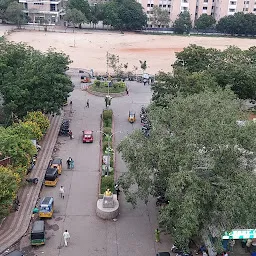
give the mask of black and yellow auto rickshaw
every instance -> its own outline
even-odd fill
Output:
[[[33,224],[30,237],[31,243],[31,245],[41,245],[45,244],[45,225],[43,220],[38,220],[40,221],[35,221]]]
[[[58,181],[58,170],[59,169],[55,168],[48,167],[45,174],[44,181],[45,186],[56,186],[56,185]]]
[[[135,116],[135,112],[131,111],[129,111],[128,121],[131,123],[134,123],[136,119]]]
[[[62,159],[60,158],[55,158],[51,160],[50,159],[49,166],[47,167],[56,168],[57,168],[59,176],[62,172]]]
[[[39,218],[52,218],[54,209],[54,201],[53,197],[44,197],[41,202],[40,204],[39,213]]]

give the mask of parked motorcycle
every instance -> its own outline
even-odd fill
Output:
[[[27,178],[26,181],[31,184],[37,184],[39,180],[37,179],[39,178]]]

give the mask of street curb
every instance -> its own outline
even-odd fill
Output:
[[[108,95],[108,93],[102,93],[93,91],[89,88],[92,86],[88,86],[86,90],[87,92],[95,96],[102,97],[106,97],[104,96]],[[112,98],[119,97],[121,97],[127,95],[127,92],[125,91],[121,93],[109,93],[109,94]]]
[[[11,218],[11,224],[7,227],[7,231],[1,230],[3,233],[0,237],[0,243],[1,241],[0,250],[1,255],[10,247],[22,238],[27,231],[31,221],[32,211],[36,204],[38,200],[42,186],[41,187],[44,175],[44,172],[46,168],[44,168],[48,162],[48,155],[52,153],[57,140],[58,134],[58,130],[60,130],[55,127],[59,127],[63,116],[63,112],[61,115],[54,118],[52,118],[50,128],[48,128],[47,133],[43,140],[42,149],[39,155],[38,164],[35,168],[34,174],[42,181],[35,186],[25,187],[23,193],[29,193],[31,196],[30,200],[26,199],[27,194],[22,194],[21,198],[25,201],[23,205],[22,204],[18,212],[15,213],[19,215],[15,220],[15,215],[13,216],[8,215],[13,218],[13,222]]]

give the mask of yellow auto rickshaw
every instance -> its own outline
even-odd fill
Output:
[[[41,202],[40,205],[39,214],[39,218],[50,218],[53,216],[54,206],[53,208],[54,204],[54,200],[53,197],[44,197]]]
[[[53,168],[57,168],[59,176],[60,174],[61,176],[62,170],[62,159],[60,158],[55,158],[51,160],[50,159],[49,166],[47,167]]]
[[[129,111],[128,121],[131,123],[134,123],[136,119],[135,116],[135,112],[131,111]]]
[[[56,186],[56,185],[58,181],[58,170],[59,169],[55,168],[48,167],[45,174],[44,182],[45,186]]]

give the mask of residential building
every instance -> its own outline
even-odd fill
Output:
[[[49,25],[59,23],[62,17],[65,13],[64,9],[66,0],[19,0],[19,2],[23,4],[24,8],[24,12],[29,16],[31,24],[32,23],[49,24]]]
[[[137,0],[143,7],[149,18],[152,13],[153,6],[159,6],[160,8],[168,10],[170,16],[171,26],[177,18],[180,12],[189,11],[193,22],[204,13],[208,15],[212,15],[217,21],[221,18],[227,15],[232,15],[237,12],[251,13],[256,14],[256,0]]]

